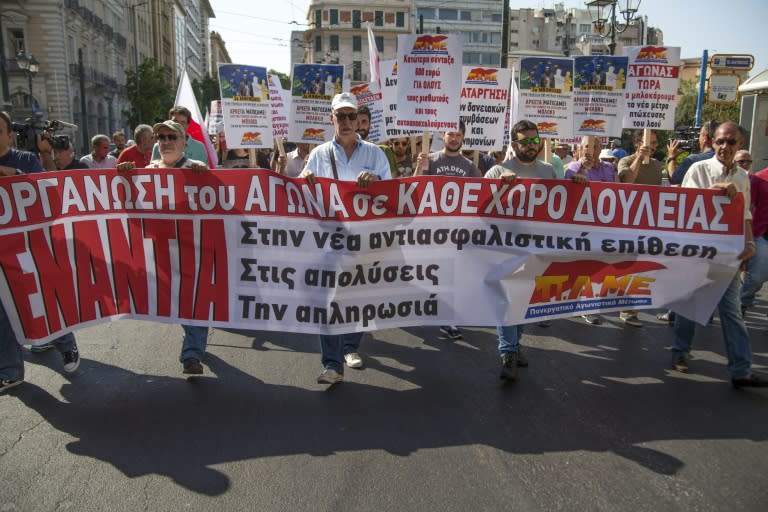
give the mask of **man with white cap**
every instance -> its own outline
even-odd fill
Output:
[[[356,181],[360,188],[366,188],[375,181],[391,178],[390,167],[386,156],[377,145],[361,139],[357,132],[358,105],[355,95],[348,92],[343,92],[333,97],[331,120],[334,127],[334,139],[315,147],[309,155],[306,166],[299,177],[306,178],[310,184],[314,184],[316,177],[332,178],[341,180]],[[344,362],[351,368],[361,368],[364,364],[358,353],[362,332],[355,332],[342,335],[320,335],[321,357],[324,370],[317,380],[320,384],[334,384],[343,380]]]

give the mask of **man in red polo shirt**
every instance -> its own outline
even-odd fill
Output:
[[[134,131],[134,139],[136,143],[132,146],[128,147],[122,151],[117,161],[118,166],[122,163],[131,162],[134,167],[139,169],[147,167],[151,161],[151,155],[154,143],[154,139],[153,130],[151,126],[144,124],[139,124]]]

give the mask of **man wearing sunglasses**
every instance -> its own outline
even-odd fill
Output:
[[[306,166],[299,177],[305,178],[311,186],[316,182],[316,177],[332,178],[341,180],[356,181],[360,188],[366,188],[375,181],[391,178],[390,165],[384,152],[375,144],[362,140],[357,132],[358,107],[356,97],[349,92],[343,92],[333,97],[331,120],[334,127],[334,135],[333,139],[314,148],[309,155]],[[342,335],[320,335],[321,359],[324,369],[316,381],[321,384],[334,384],[343,380],[345,362],[351,368],[362,368],[363,361],[358,352],[363,333],[355,332]]]
[[[414,171],[413,166],[413,160],[410,153],[410,142],[408,137],[398,137],[390,140],[390,147],[391,147],[395,157],[395,161],[398,171],[397,177],[408,177],[412,176]]]
[[[553,166],[537,159],[542,142],[539,136],[536,124],[528,120],[521,120],[512,127],[511,134],[511,148],[514,153],[512,158],[494,166],[485,174],[485,178],[500,179],[507,183],[512,184],[519,178],[558,179]],[[518,373],[518,367],[528,367],[528,362],[521,352],[520,338],[523,334],[523,325],[504,325],[497,326],[498,340],[498,348],[501,360],[501,379],[511,381],[516,380]],[[586,178],[580,174],[576,174],[570,179],[576,183],[586,183]]]
[[[184,152],[186,143],[184,127],[175,121],[167,120],[152,127],[159,151],[159,158],[150,162],[146,167],[163,169],[174,168],[180,168],[189,169],[197,173],[208,171],[208,165],[201,161],[187,158]],[[184,331],[180,361],[183,366],[183,374],[198,375],[204,372],[201,362],[207,348],[208,327],[185,325],[181,324]],[[122,173],[137,168],[133,161],[119,163],[116,169]]]
[[[693,164],[685,175],[681,187],[686,188],[715,189],[723,191],[731,200],[740,192],[744,197],[744,248],[738,257],[741,261],[746,261],[753,257],[756,251],[756,244],[753,238],[752,223],[752,215],[750,209],[750,184],[747,172],[735,164],[734,157],[743,143],[743,135],[740,126],[733,122],[724,122],[717,127],[713,143],[714,158]],[[754,373],[751,368],[752,355],[750,338],[740,310],[740,301],[739,294],[740,284],[738,272],[734,277],[718,303],[718,313],[721,322],[731,380],[734,387],[768,387],[768,377]],[[672,347],[674,369],[687,374],[689,355],[695,332],[695,323],[677,313],[674,328],[675,338]]]

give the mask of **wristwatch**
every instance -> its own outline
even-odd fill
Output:
[[[666,158],[666,162],[669,163],[671,161],[677,160],[676,159],[676,157],[672,156],[670,156]]]

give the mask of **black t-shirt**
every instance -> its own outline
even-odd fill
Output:
[[[69,165],[62,169],[60,170],[70,170],[85,169],[89,169],[89,167],[85,164],[81,162],[76,159],[73,159],[73,160]]]

